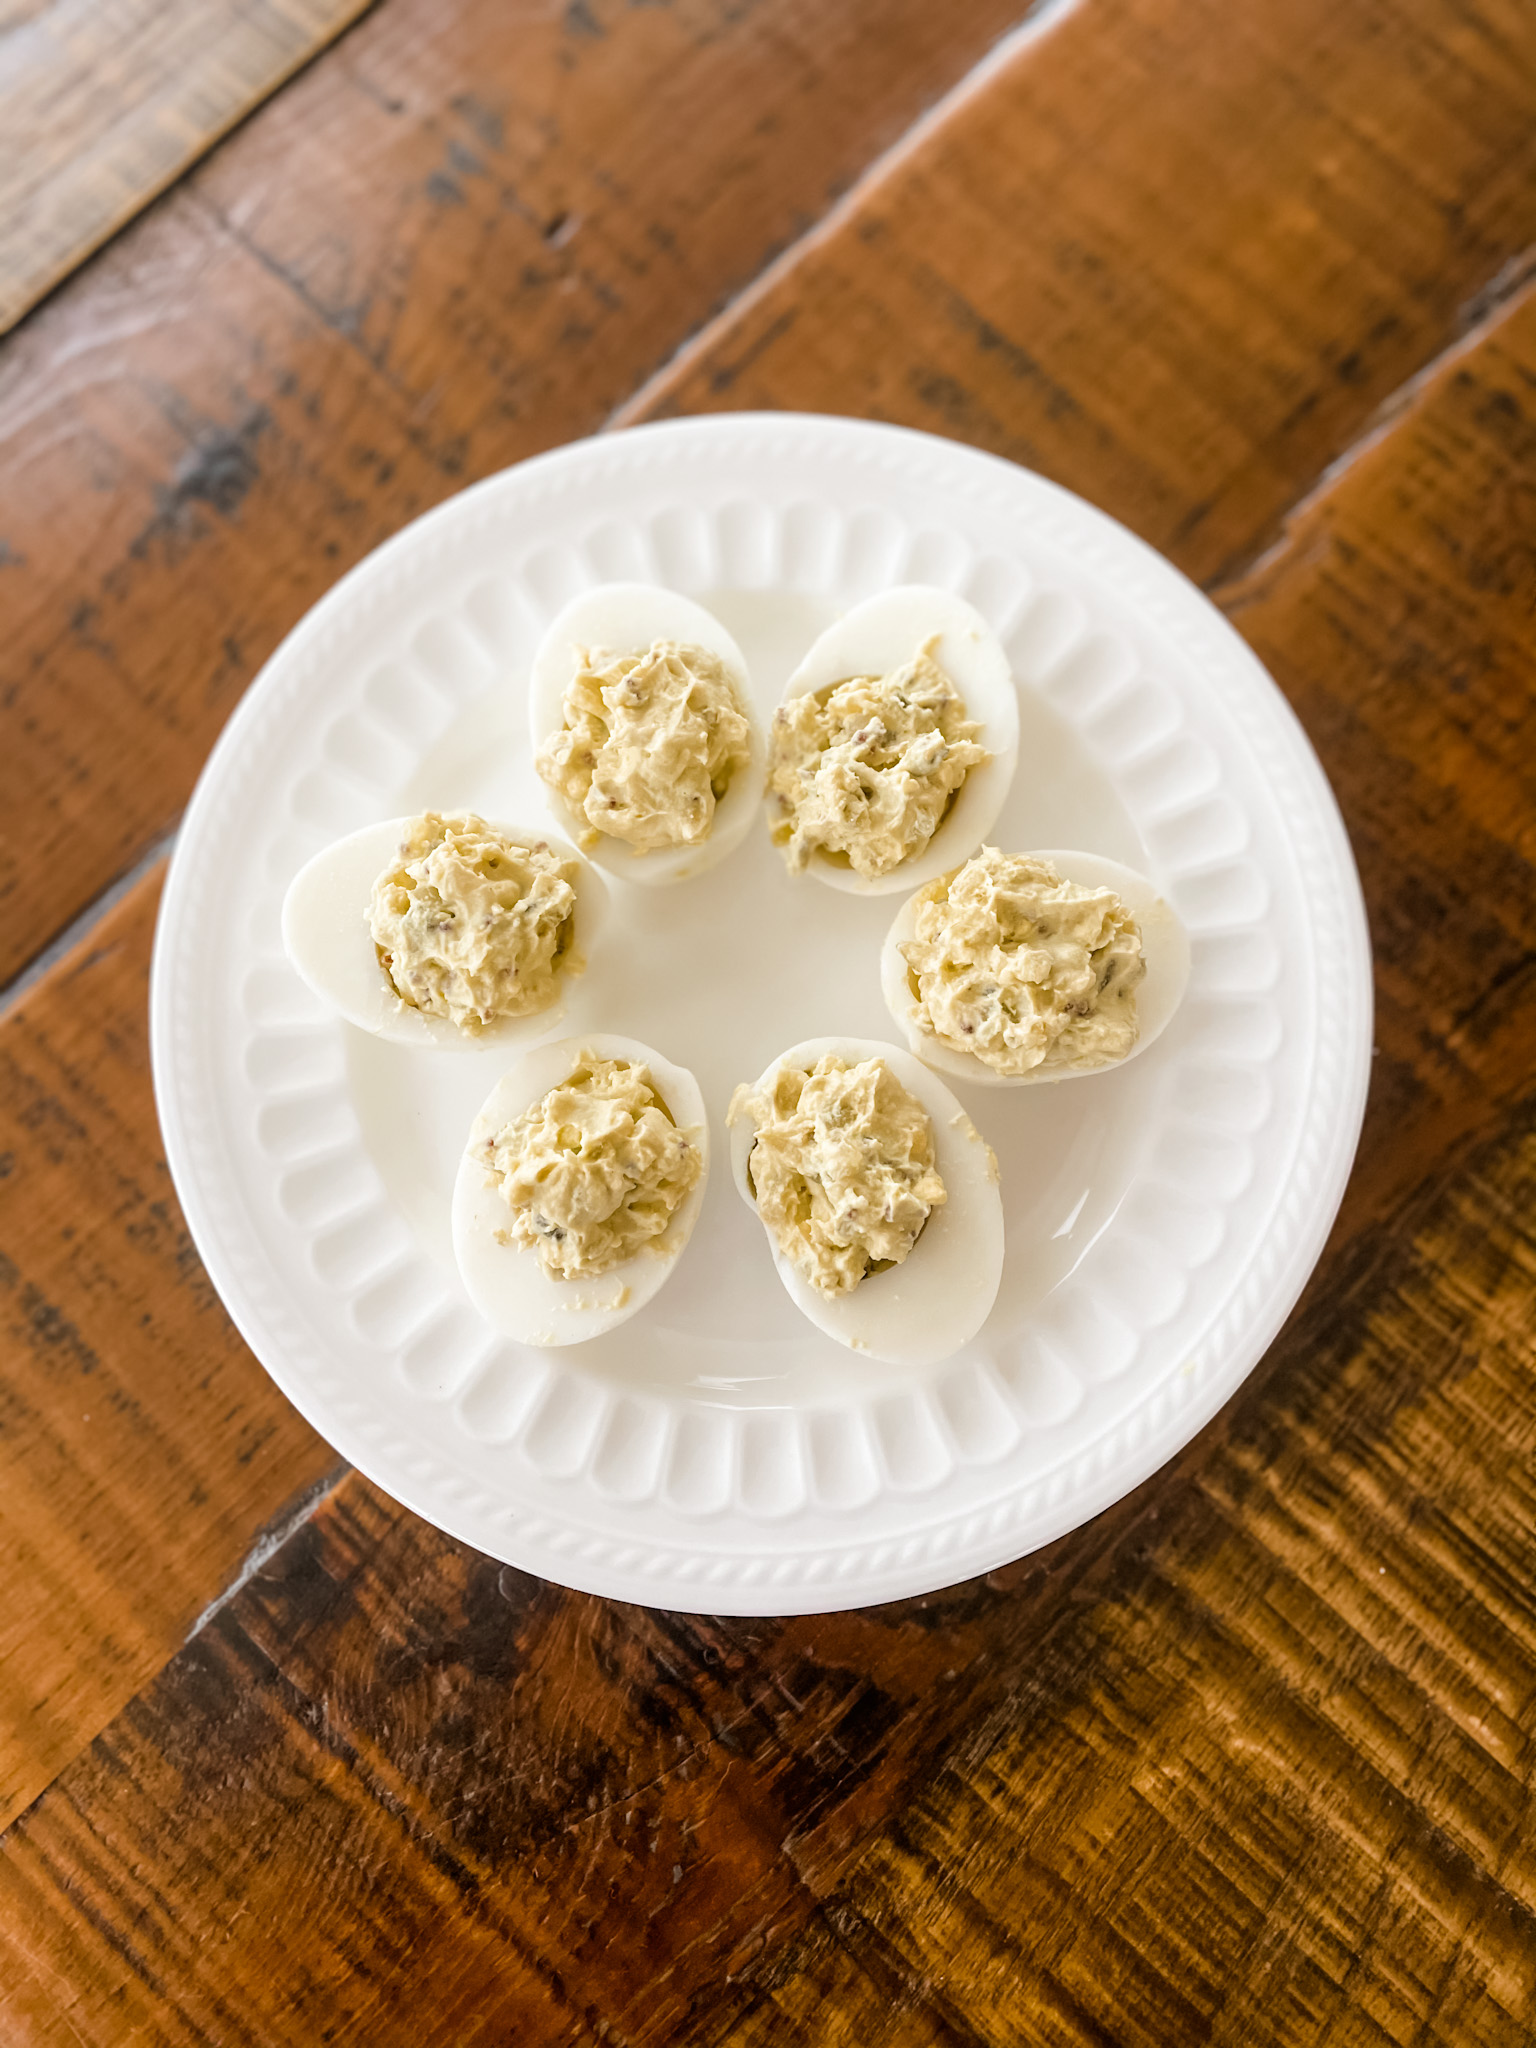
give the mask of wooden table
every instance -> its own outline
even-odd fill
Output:
[[[1018,27],[1019,0],[382,1],[48,297],[44,258],[0,359],[3,899],[0,1048],[0,2044],[770,2044],[1517,2043],[1536,2035],[1536,887],[1536,10],[1523,0],[1079,0]],[[1095,1524],[990,1579],[891,1608],[786,1622],[695,1620],[573,1595],[467,1552],[340,1467],[243,1350],[202,1273],[166,1178],[147,1074],[144,984],[165,847],[208,747],[266,653],[340,572],[417,511],[506,462],[608,424],[738,406],[892,418],[1004,453],[1104,505],[1206,586],[1274,673],[1320,751],[1352,830],[1377,944],[1378,1059],[1359,1168],[1304,1302],[1242,1393],[1177,1461]],[[289,39],[261,83],[204,113],[205,141],[298,62]],[[287,9],[321,41],[356,8]]]

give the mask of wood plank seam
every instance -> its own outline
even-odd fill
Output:
[[[1536,275],[1536,244],[1502,263],[1464,304],[1465,330],[1426,360],[1380,401],[1365,424],[1274,522],[1273,537],[1249,553],[1232,556],[1200,583],[1210,593],[1262,573],[1288,551],[1293,526],[1310,512],[1359,461],[1378,447],[1426,388],[1446,369],[1469,353],[1523,301]],[[608,417],[603,432],[643,423],[668,386],[711,355],[734,324],[791,272],[797,262],[847,224],[878,184],[905,159],[910,135],[883,156],[830,213],[747,286]],[[772,325],[731,368],[738,371],[777,336]],[[1031,26],[1044,27],[1079,0],[1059,0],[1045,21],[1031,20]],[[934,124],[950,107],[946,100],[924,118]],[[987,66],[1002,54],[1011,37],[986,60]],[[977,76],[973,72],[955,92],[961,93]]]
[[[179,183],[269,101],[347,36],[375,5],[375,0],[351,0],[350,15],[327,26],[319,40],[306,49],[295,48],[292,60],[273,70],[250,96],[217,125],[210,126],[178,161],[167,165],[164,175],[145,180],[122,213],[112,217],[103,213],[100,222],[26,288],[20,286],[0,299],[0,337],[18,328],[65,283]],[[24,189],[11,194],[18,217],[25,203],[36,198],[36,192]]]
[[[1261,576],[1289,550],[1295,527],[1317,507],[1359,461],[1373,453],[1439,376],[1475,352],[1494,331],[1517,313],[1536,287],[1536,244],[1505,263],[1465,302],[1465,330],[1433,355],[1382,400],[1359,432],[1325,467],[1314,482],[1275,521],[1274,538],[1245,558],[1232,558],[1203,586],[1221,602],[1222,589]]]
[[[631,409],[642,406],[652,385],[664,382],[692,349],[710,336],[717,321],[727,321],[749,306],[757,294],[794,268],[806,250],[840,227],[888,171],[919,149],[935,129],[953,117],[1029,44],[1078,7],[1084,0],[1032,0],[1017,26],[1005,33],[961,79],[920,115],[887,148],[877,154],[827,210],[680,343],[595,430],[604,431],[630,423]],[[324,325],[357,350],[371,368],[387,377],[379,358],[362,345],[353,327],[333,314],[287,267],[277,262],[197,186],[189,183],[184,196],[301,302]]]
[[[908,127],[889,147],[877,155],[820,218],[787,246],[654,369],[629,397],[614,408],[598,430],[604,432],[643,422],[656,396],[695,361],[711,353],[723,332],[793,272],[806,256],[831,240],[855,219],[870,195],[921,150],[932,136],[952,121],[1029,47],[1043,38],[1083,4],[1083,0],[1034,0],[1016,27],[1000,38],[979,62]]]
[[[272,1519],[259,1531],[239,1568],[226,1586],[211,1600],[187,1631],[182,1648],[194,1641],[260,1570],[309,1520],[354,1468],[343,1458],[317,1482],[301,1492],[291,1504]]]
[[[1484,287],[1469,296],[1461,310],[1463,328],[1468,332],[1480,326],[1518,296],[1526,285],[1536,278],[1536,242],[1507,259]]]
[[[83,944],[95,927],[169,856],[179,832],[180,818],[155,840],[0,989],[0,1020],[77,947]]]

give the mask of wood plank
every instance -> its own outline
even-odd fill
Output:
[[[431,2043],[596,2039],[604,2021],[624,2040],[672,2039],[704,1987],[749,1964],[768,1927],[804,1912],[798,1867],[816,1839],[859,1827],[864,1784],[896,1769],[916,1730],[953,1706],[977,1648],[963,1605],[896,1628],[885,1613],[781,1623],[699,1621],[569,1596],[477,1558],[392,1507],[355,1477],[179,1660],[160,1695],[135,1706],[76,1769],[114,1772],[114,1791],[72,1774],[6,1838],[0,1856],[0,1980],[34,2021],[56,2009],[50,1978],[79,1989],[70,2017],[89,2037],[110,2023],[161,2040],[312,2041],[334,2028],[343,2038]],[[288,1845],[273,1857],[274,1796],[285,1801],[312,1854],[339,1882],[294,1887]],[[77,1934],[55,1947],[54,1872],[91,1866],[89,1900]],[[239,1766],[213,1783],[201,1754],[212,1726],[227,1728]],[[411,1957],[419,1996],[405,2012],[386,1954]],[[162,1712],[177,1718],[186,1742],[163,1750]],[[183,1916],[184,1891],[207,1903]]]
[[[880,1832],[738,2023],[698,2037],[742,2048],[796,2040],[807,2011],[839,2015],[816,2039],[854,2042],[882,1996],[913,2007],[912,2042],[1166,2043],[1516,2043],[1536,2015],[1536,1495],[1531,1476],[1536,1437],[1536,1097],[1454,1182],[1429,1187],[1394,1232],[1377,1231],[1346,1284],[1290,1332],[1281,1365],[1114,1571],[1102,1597],[1043,1644],[1022,1689],[890,1830]]]
[[[596,427],[698,325],[812,219],[1015,18],[1024,0],[970,0],[936,11],[920,0],[775,0],[750,8],[713,0],[639,9],[611,0],[508,12],[503,0],[391,0],[302,76],[9,339],[0,355],[0,599],[8,744],[0,761],[0,885],[13,909],[0,938],[0,986],[166,830],[241,690],[281,637],[344,569],[408,519],[471,478]]]
[[[0,128],[7,145],[0,162],[0,334],[5,331],[248,113],[360,15],[369,0],[155,0],[35,0],[0,19]]]
[[[1532,1852],[1536,1335],[1536,1102],[1449,1187],[1435,1187],[1362,1243],[1347,1284],[1313,1308],[1180,1486],[1162,1491],[1094,1584],[1091,1531],[1069,1540],[1028,1577],[851,1616],[735,1623],[649,1613],[546,1588],[451,1544],[353,1478],[0,1843],[0,1983],[37,2040],[142,2030],[158,2041],[454,2043],[559,2041],[848,2042],[893,2007],[905,2042],[1506,2041],[1536,1995],[1536,1859]],[[417,1998],[402,2012],[396,1984],[407,1956]]]
[[[203,1273],[179,1212],[159,1143],[149,1076],[146,1014],[149,943],[159,891],[158,873],[104,921],[86,944],[0,1022],[0,1574],[0,1821],[16,1815],[160,1667],[204,1607],[234,1576],[261,1526],[335,1468],[338,1460],[279,1394],[236,1335]]]
[[[353,1476],[0,1843],[0,1982],[38,2041],[139,2026],[155,2039],[311,2040],[327,2028],[375,2043],[589,2040],[752,2042],[878,2038],[877,2016],[894,2011],[903,2043],[1511,2041],[1536,1998],[1535,1744],[1536,1095],[1495,1031],[1475,1039],[1458,1115],[1482,1149],[1429,1173],[1399,1127],[1439,1129],[1448,1095],[1426,1051],[1367,1136],[1372,1206],[1355,1210],[1328,1270],[1239,1400],[1171,1467],[1095,1524],[989,1581],[859,1615],[732,1623],[653,1614],[542,1587],[431,1532]],[[1495,996],[1533,904],[1501,747],[1470,748],[1485,687],[1517,741],[1536,685],[1529,646],[1509,645],[1526,572],[1490,574],[1536,475],[1530,437],[1501,431],[1510,394],[1536,390],[1536,286],[1414,396],[1389,433],[1330,484],[1240,599],[1339,771],[1347,809],[1408,784],[1360,821],[1373,890],[1429,900],[1481,814],[1484,852],[1524,894],[1489,923],[1454,898],[1426,936],[1394,916],[1380,922],[1384,988],[1405,958],[1430,988],[1421,1029],[1430,1052],[1456,1037],[1440,989]],[[421,1998],[401,2017],[387,1995],[406,1956]],[[1360,605],[1383,618],[1391,642],[1361,643]],[[1343,745],[1327,726],[1338,705],[1359,714]]]
[[[1202,583],[1236,570],[1273,538],[1278,520],[1400,385],[1486,311],[1486,283],[1536,246],[1536,14],[1520,0],[1270,0],[1235,8],[1219,0],[1092,0],[1060,16],[783,273],[730,309],[622,417],[785,406],[894,420],[989,449],[1058,480],[1118,516]]]
[[[1224,608],[1272,671],[1305,724],[1339,795],[1366,891],[1376,952],[1376,1060],[1365,1145],[1347,1200],[1346,1225],[1367,1219],[1489,1120],[1490,1110],[1527,1090],[1533,1073],[1532,999],[1536,992],[1536,556],[1536,288],[1528,284],[1467,350],[1447,362],[1406,425],[1294,518],[1275,560],[1219,592]]]

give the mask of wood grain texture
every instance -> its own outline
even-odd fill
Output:
[[[463,481],[597,425],[678,342],[814,215],[1015,10],[995,0],[955,8],[678,5],[507,19],[495,0],[394,0],[299,81],[19,335],[0,364],[0,598],[13,629],[3,656],[16,743],[0,762],[0,881],[20,907],[0,939],[2,981],[167,826],[239,691],[277,640],[343,567]],[[1536,239],[1536,93],[1528,9],[1281,1],[1210,13],[1154,0],[1084,0],[973,93],[840,223],[652,397],[651,409],[785,402],[896,416],[1018,455],[1096,497],[1203,576],[1257,541],[1397,384],[1453,335],[1462,309]],[[669,149],[647,149],[641,125],[661,101]]]
[[[1510,276],[1480,298],[1476,342],[1405,395],[1388,429],[1292,516],[1271,556],[1221,594],[1301,711],[1341,792],[1377,921],[1382,1058],[1359,1178],[1310,1302],[1224,1417],[1160,1476],[1089,1528],[989,1581],[873,1613],[772,1623],[671,1618],[566,1594],[489,1565],[349,1478],[0,1840],[0,2039],[223,2042],[939,2042],[1510,2043],[1530,2037],[1536,1956],[1532,1237],[1536,1120],[1529,1061],[1531,585],[1536,347],[1531,298]],[[1083,0],[712,335],[650,403],[830,404],[934,424],[935,375],[990,396],[981,422],[1208,573],[1263,538],[1390,386],[1453,331],[1455,294],[1498,276],[1523,234],[1522,22],[1490,8],[1292,10],[1211,17]],[[529,285],[502,297],[490,187],[442,146],[447,70],[410,111],[411,51],[389,75],[424,149],[395,229],[446,308],[452,344],[434,342],[378,235],[358,270],[287,191],[283,147],[223,185],[220,168],[329,68],[372,105],[380,77],[353,62],[386,9],[17,338],[54,337],[10,391],[31,458],[33,528],[51,550],[24,633],[91,603],[19,710],[57,723],[30,774],[72,774],[80,879],[130,852],[91,810],[109,752],[140,826],[207,742],[264,633],[382,527],[474,471],[501,436],[559,434],[618,379],[634,306],[601,310],[578,341]],[[25,1276],[150,1402],[176,1471],[189,1461],[176,1403],[216,1479],[238,1432],[197,1404],[196,1271],[170,1279],[168,1236],[137,1240],[87,1139],[102,1075],[113,1075],[113,1171],[135,1189],[157,1185],[143,1071],[111,1066],[148,945],[149,890],[119,912],[127,944],[98,1003],[77,953],[30,1000],[72,1047],[13,1117]],[[105,1526],[153,1540],[161,1457],[122,1417],[46,1465],[76,1384],[30,1365],[18,1319],[5,1377],[37,1395],[5,1454],[78,1488],[66,1539],[87,1547],[46,1726],[52,1770],[178,1638],[201,1570],[220,1555],[189,1487],[167,1594],[101,1564]],[[1020,154],[1105,259],[1010,299],[991,199]],[[970,238],[990,284],[980,329],[900,282]],[[1226,157],[1255,227],[1240,264],[1199,231]],[[494,414],[504,339],[526,313],[533,414]],[[1222,431],[1189,438],[1187,532],[1177,531],[1187,390],[1212,392]],[[1114,360],[1064,350],[1072,295],[1121,338]],[[581,253],[554,176],[537,194],[551,266]],[[154,1358],[135,1346],[141,1300],[181,1333]],[[1415,339],[1371,353],[1380,299]],[[102,1188],[87,1261],[62,1234]],[[1139,161],[1104,169],[1125,121],[1142,121]],[[1240,130],[1268,119],[1273,193]],[[1055,121],[1070,143],[1055,169],[1029,154]],[[436,204],[464,238],[444,251],[424,194],[439,172]],[[27,1657],[53,1624],[38,1605],[16,1637]],[[221,678],[207,660],[231,618],[242,626]],[[95,329],[56,327],[92,284]],[[593,36],[550,42],[579,77]],[[1345,330],[1364,348],[1361,373],[1338,374]],[[1393,161],[1374,185],[1360,136]],[[1114,29],[1094,63],[1087,18]],[[753,328],[773,294],[787,324]]]
[[[1448,1186],[1430,1187],[1356,1247],[1347,1277],[1283,1338],[1263,1377],[1094,1565],[1094,1531],[1079,1532],[1018,1573],[861,1615],[734,1622],[646,1613],[539,1586],[430,1532],[354,1477],[0,1843],[0,2016],[28,2043],[145,2036],[158,2042],[572,2043],[1167,2043],[1515,2042],[1536,2006],[1536,1684],[1535,1372],[1536,1116],[1528,1111]]]
[[[878,1833],[737,2022],[697,2034],[712,2044],[866,2041],[885,2001],[907,2009],[906,2041],[1080,2044],[1521,2043],[1536,2019],[1536,1243],[1536,1099],[1448,1185],[1433,1185],[1358,1246],[1342,1283],[1289,1332],[1260,1392],[1246,1396],[1184,1485],[1164,1491],[1093,1600],[1038,1644],[1016,1692],[964,1745],[895,1826]]]
[[[30,2043],[144,2035],[158,2041],[439,2043],[937,2043],[1505,2044],[1525,2040],[1536,2003],[1536,1494],[1536,1092],[1500,1032],[1473,1033],[1453,1092],[1441,1056],[1469,1004],[1496,1011],[1534,898],[1508,778],[1523,756],[1536,681],[1508,515],[1536,480],[1529,421],[1536,391],[1536,290],[1529,290],[1410,397],[1387,432],[1297,515],[1276,555],[1230,594],[1327,754],[1377,903],[1430,906],[1425,921],[1381,914],[1383,1058],[1400,1066],[1365,1144],[1370,1201],[1352,1206],[1322,1279],[1236,1403],[1166,1470],[1096,1523],[990,1580],[860,1615],[729,1622],[652,1614],[543,1587],[431,1532],[353,1475],[0,1842],[0,2011]],[[1477,819],[1499,879],[1492,909],[1448,878]]]
[[[1536,631],[1536,286],[1528,285],[1418,392],[1399,426],[1294,517],[1273,560],[1218,593],[1224,608],[1280,682],[1321,755],[1344,811],[1368,900],[1376,957],[1377,1059],[1365,1146],[1346,1203],[1346,1221],[1368,1217],[1531,1087],[1536,1064]]]
[[[358,17],[371,0],[160,0],[39,0],[0,17],[0,331],[6,330],[265,97]]]
[[[448,10],[395,0],[250,125],[213,166],[268,215],[269,236],[316,232],[315,192],[339,183],[360,269],[380,292],[365,351],[339,312],[317,313],[325,278],[291,283],[205,200],[181,191],[0,351],[0,410],[26,447],[0,483],[11,507],[0,562],[6,661],[25,673],[4,691],[0,872],[34,871],[39,829],[60,856],[29,934],[19,898],[10,895],[8,972],[69,908],[71,888],[94,894],[167,795],[178,802],[252,664],[340,567],[461,476],[466,457],[434,414],[434,383],[494,415],[509,454],[590,425],[698,318],[875,150],[1009,15],[1002,5],[968,4],[941,30],[918,6],[883,10],[889,33],[853,92],[844,59],[870,8],[818,21],[809,7],[603,9],[580,20],[480,3]],[[250,1360],[212,1296],[170,1192],[150,1094],[143,1012],[158,873],[0,1023],[0,1279],[0,1660],[0,1822],[17,1812],[179,1646],[193,1617],[227,1585],[263,1525],[335,1462]],[[758,115],[747,131],[723,103],[665,153],[646,152],[624,106],[675,93],[741,102],[753,80]],[[437,357],[414,364],[408,337],[422,309],[444,323]],[[47,562],[67,624],[30,610],[33,568]],[[695,233],[691,183],[714,180],[724,212]],[[590,315],[603,331],[584,343],[565,326]],[[70,881],[72,833],[94,844]],[[518,375],[532,379],[525,411],[510,398]],[[466,305],[466,278],[496,280]]]
[[[1326,464],[1358,435],[1379,403],[1485,313],[1489,284],[1536,247],[1536,14],[1520,0],[1270,0],[1235,8],[1216,0],[1087,0],[1016,55],[782,275],[768,278],[627,410],[626,417],[785,405],[895,420],[989,449],[1063,482],[1125,521],[1202,583],[1247,563]]]
[[[1414,395],[1391,431],[1290,521],[1272,560],[1221,594],[1319,745],[1338,791],[1362,866],[1378,949],[1380,1059],[1356,1180],[1312,1307],[1260,1369],[1256,1389],[1146,1492],[1108,1573],[1105,1604],[1039,1637],[1018,1700],[963,1734],[957,1763],[887,1828],[769,1973],[749,2012],[702,2039],[744,2044],[869,2038],[884,2011],[910,2042],[1518,2042],[1536,2021],[1536,1102],[1527,987],[1533,959],[1532,772],[1536,769],[1536,296],[1529,288]],[[1473,1129],[1484,1152],[1445,1193],[1446,1165]]]
[[[391,0],[292,85],[10,338],[0,356],[0,605],[7,627],[0,687],[10,742],[0,759],[0,883],[14,909],[0,938],[0,986],[168,827],[240,692],[280,638],[343,570],[410,518],[474,477],[590,430],[814,217],[1017,17],[1024,0],[852,0],[833,9],[805,0],[510,6],[503,0]]]
[[[336,1458],[277,1392],[233,1330],[202,1270],[174,1197],[159,1141],[150,1087],[146,1014],[149,943],[158,896],[158,874],[104,922],[81,949],[0,1022],[0,1568],[0,1824],[17,1814],[162,1665],[207,1602],[232,1579],[261,1526],[336,1466]]]
[[[604,2022],[623,2040],[668,2040],[763,1948],[766,1929],[804,1921],[807,1862],[867,1824],[866,1787],[883,1797],[920,1730],[940,1724],[980,1646],[963,1616],[895,1628],[884,1614],[783,1622],[720,1622],[656,1614],[566,1594],[480,1559],[399,1512],[354,1478],[76,1769],[93,1774],[110,1748],[119,1786],[88,1911],[60,1949],[52,1872],[94,1856],[98,1787],[68,1778],[6,1840],[0,1858],[0,1979],[38,2023],[54,2007],[49,1975],[94,1991],[71,2015],[88,2033],[144,2026],[153,2039],[293,2042],[322,2036],[435,2043],[596,2039]],[[393,1973],[408,1956],[419,1975],[411,2011],[401,2011]],[[168,1870],[153,1842],[168,1831],[191,1861]],[[210,1917],[181,1914],[180,1895],[206,1892]],[[232,1738],[212,1771],[207,1735],[217,1725]],[[295,1884],[295,1852],[326,1880]]]

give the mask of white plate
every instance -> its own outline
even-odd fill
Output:
[[[642,428],[576,445],[489,479],[420,520],[346,576],[273,655],[214,750],[185,819],[160,914],[152,992],[153,1066],[169,1161],[198,1250],[241,1332],[289,1398],[362,1471],[427,1519],[495,1556],[580,1589],[670,1608],[741,1613],[811,1611],[909,1596],[997,1566],[1074,1527],[1148,1476],[1228,1399],[1278,1330],[1319,1254],[1348,1174],[1364,1104],[1371,1026],[1368,942],[1357,878],[1331,792],[1297,723],[1253,655],[1192,585],[1106,516],[1008,463],[905,430],[826,418],[727,415]],[[1004,847],[1081,846],[1143,869],[1169,894],[1192,932],[1194,965],[1184,1009],[1143,1059],[1077,1087],[958,1091],[1000,1156],[1010,1249],[1001,1294],[979,1338],[946,1365],[906,1376],[840,1349],[796,1314],[725,1171],[715,1174],[694,1240],[669,1287],[622,1329],[577,1351],[520,1351],[478,1321],[450,1263],[448,1214],[458,1150],[501,1056],[439,1057],[375,1041],[327,1016],[283,959],[278,918],[287,881],[320,845],[371,820],[433,805],[538,815],[522,699],[528,661],[548,619],[579,588],[620,577],[661,581],[709,602],[742,644],[764,709],[835,610],[895,582],[947,584],[985,613],[1007,646],[1022,688],[1019,772],[995,837]],[[764,831],[697,883],[626,893],[560,1027],[639,1036],[697,1073],[719,1139],[730,1091],[798,1039],[831,1033],[891,1038],[877,961],[891,899],[848,897],[787,876]]]

